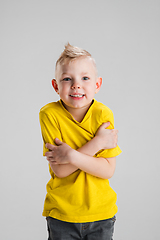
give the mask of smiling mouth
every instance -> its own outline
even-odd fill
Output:
[[[71,95],[69,96],[77,98],[81,98],[86,95],[82,94],[76,94],[75,95]]]

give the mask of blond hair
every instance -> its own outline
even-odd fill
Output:
[[[96,70],[96,75],[97,73],[96,64],[94,59],[91,54],[87,51],[81,48],[74,46],[73,46],[68,43],[69,44],[65,45],[65,49],[64,50],[61,54],[56,63],[55,72],[55,76],[56,78],[57,66],[59,65],[66,64],[64,63],[72,61],[80,57],[88,57],[92,60]]]

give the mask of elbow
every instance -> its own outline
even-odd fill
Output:
[[[111,172],[111,173],[108,172],[106,173],[101,177],[104,179],[111,179],[114,174],[114,173]]]
[[[62,171],[54,171],[54,173],[56,176],[56,177],[60,178],[64,178],[68,176],[66,174],[61,172]]]
[[[108,163],[108,166],[107,167],[105,179],[109,179],[113,177],[115,170],[115,166],[116,168],[115,162],[111,162],[107,159],[106,159]]]
[[[56,166],[58,165],[54,165],[50,164],[50,166],[55,176],[59,178],[63,178],[67,176],[66,175],[65,172],[63,172],[59,169],[60,168]]]
[[[52,170],[58,179],[59,178],[64,178],[70,175],[69,173],[68,175],[66,171],[62,171],[61,169],[57,169],[53,171],[54,170]]]
[[[55,175],[59,178],[64,178],[68,176],[69,175],[65,175],[59,174],[60,175]]]
[[[104,177],[102,178],[107,179],[111,179],[113,177],[115,170],[116,169],[110,168],[109,170],[108,168],[104,174]]]
[[[108,170],[104,171],[99,174],[95,175],[96,176],[103,179],[108,179],[112,178],[113,174],[114,176],[114,171],[106,171]]]
[[[112,178],[114,174],[115,170],[115,168],[111,168],[108,174],[108,179]]]
[[[114,174],[114,172],[110,172],[112,173],[108,173],[105,179],[111,179]]]

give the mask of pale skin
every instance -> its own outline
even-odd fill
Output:
[[[45,153],[45,155],[50,164],[52,170],[56,176],[60,178],[67,177],[78,169],[80,169],[85,172],[94,176],[105,179],[108,179],[112,177],[114,173],[116,165],[116,157],[110,158],[99,158],[93,157],[99,150],[104,149],[108,149],[116,147],[118,138],[117,136],[118,130],[114,129],[105,129],[110,125],[109,121],[108,123],[103,123],[98,130],[94,138],[92,139],[79,149],[75,150],[71,148],[68,144],[62,142],[58,139],[55,139],[56,146],[48,143],[47,142],[46,146],[50,151]],[[91,104],[94,94],[98,92],[101,86],[102,82],[102,78],[97,78],[94,63],[88,58],[80,57],[72,62],[68,63],[62,66],[58,66],[57,73],[57,79],[52,79],[52,84],[55,90],[60,96],[66,109],[68,110],[77,121],[81,122],[89,108]]]

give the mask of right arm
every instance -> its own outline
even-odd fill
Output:
[[[108,123],[103,123],[98,130],[95,137],[89,141],[84,145],[81,148],[77,149],[77,151],[86,155],[93,156],[100,150],[102,149],[106,149],[115,148],[117,145],[117,135],[118,131],[114,129],[105,129],[110,125],[109,121]],[[77,167],[71,164],[56,164],[52,162],[52,158],[47,157],[48,162],[49,161],[51,169],[55,174],[57,177],[62,178],[67,177],[78,169]],[[55,138],[55,142],[56,144],[56,140]]]

